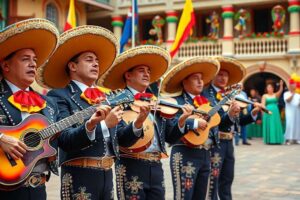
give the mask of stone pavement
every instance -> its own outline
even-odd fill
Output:
[[[240,145],[235,148],[236,161],[235,178],[233,186],[234,200],[300,200],[300,145],[264,145],[260,139],[249,140],[253,144],[250,146]],[[58,177],[52,175],[50,182],[47,184],[48,200],[59,200],[59,187],[60,183]],[[166,192],[166,199],[169,200],[173,199],[173,194],[169,166],[169,161],[168,159],[164,161]]]

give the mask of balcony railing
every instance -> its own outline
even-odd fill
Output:
[[[222,44],[219,40],[218,42],[204,42],[190,43],[186,43],[181,46],[179,51],[178,53],[178,57],[179,59],[183,59],[191,57],[200,56],[217,56],[222,55]]]
[[[138,0],[138,4],[139,6],[148,5],[163,4],[167,3],[166,2],[165,0]],[[126,7],[131,6],[131,4],[132,0],[118,0],[118,4],[117,2],[118,7]]]
[[[110,0],[94,0],[99,3],[108,4],[109,5],[110,4]]]
[[[288,43],[287,38],[262,38],[258,39],[243,39],[245,40],[235,39],[234,42],[234,52],[236,56],[250,56],[271,55],[283,55],[287,53],[288,49]]]

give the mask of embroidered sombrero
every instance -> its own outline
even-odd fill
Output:
[[[214,58],[217,59],[220,63],[220,70],[224,70],[228,72],[229,74],[228,86],[234,84],[238,83],[242,80],[246,73],[246,70],[244,66],[240,62],[235,59],[230,58],[226,57],[218,57]]]
[[[38,67],[45,63],[49,57],[55,49],[58,42],[59,33],[54,24],[48,20],[36,18],[33,18],[16,23],[9,26],[0,31],[0,61],[4,59],[9,55],[14,52],[18,50],[25,49],[33,49],[37,57],[37,65]]]
[[[99,77],[112,65],[118,53],[119,49],[117,38],[113,34],[113,33],[106,29],[98,26],[85,25],[67,31],[61,34],[58,46],[56,50],[50,58],[49,61],[38,70],[38,76],[37,80],[39,84],[45,87],[52,88],[63,88],[70,82],[70,78],[67,73],[66,69],[67,65],[71,58],[80,53],[89,51],[95,53],[99,60]]]
[[[112,90],[125,87],[125,81],[123,78],[124,73],[133,68],[137,66],[144,65],[149,67],[151,72],[151,76],[150,81],[152,83],[158,80],[167,70],[170,64],[171,60],[169,52],[164,49],[160,47],[150,45],[138,46],[140,47],[133,48],[124,52],[118,56],[113,66],[99,79],[98,84],[108,88],[113,89]]]
[[[174,93],[181,92],[183,88],[182,87],[182,81],[187,77],[192,74],[197,73],[202,73],[202,79],[204,83],[205,84],[206,84],[211,81],[218,72],[220,67],[220,66],[219,62],[215,59],[206,57],[195,57],[193,58],[192,58],[182,62],[175,66],[165,75],[163,80],[161,84],[161,91],[164,93]]]

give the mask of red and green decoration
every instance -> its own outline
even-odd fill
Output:
[[[173,11],[169,11],[171,12],[167,12],[166,22],[167,21],[169,23],[176,23],[178,20],[177,13]]]
[[[289,0],[289,5],[288,10],[291,14],[292,13],[300,12],[300,1],[298,0]]]
[[[234,11],[232,6],[224,6],[223,9],[222,18],[225,19],[229,18],[233,18],[234,15]]]
[[[265,38],[272,38],[270,37],[278,38],[282,38],[284,37],[284,33],[282,32],[272,32],[270,33],[267,32],[263,33],[249,33],[245,35],[246,36],[241,39],[250,39]]]
[[[115,27],[123,27],[123,22],[122,17],[118,16],[117,17],[113,17],[112,20],[112,26]]]

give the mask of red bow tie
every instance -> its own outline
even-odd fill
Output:
[[[98,103],[106,98],[106,96],[104,92],[103,92],[98,88],[88,88],[81,94],[81,98],[83,98],[85,100],[91,105]]]
[[[200,106],[204,104],[207,104],[208,102],[207,98],[206,98],[203,96],[198,95],[194,97],[193,102],[194,106],[198,108]]]
[[[134,99],[137,100],[139,100],[143,98],[151,100],[154,96],[152,93],[138,93],[134,95]]]
[[[20,91],[16,92],[11,96],[8,99],[9,102],[21,111],[31,113],[38,112],[42,109],[46,107],[46,101],[37,93],[32,91],[28,91],[18,90]]]

